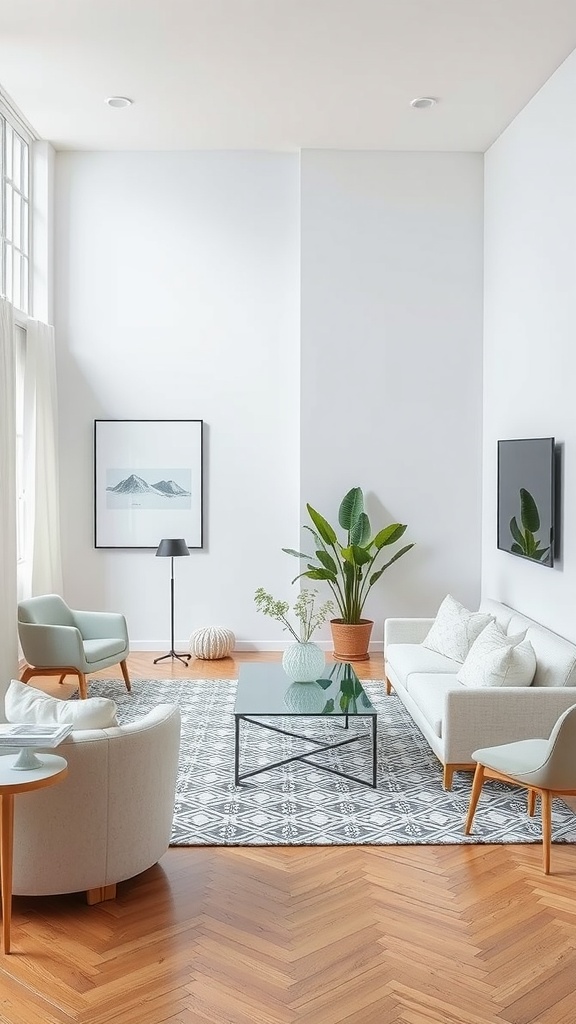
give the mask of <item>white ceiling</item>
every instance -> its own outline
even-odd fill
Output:
[[[39,134],[60,149],[245,149],[294,150],[306,148],[485,151],[576,46],[576,0],[0,0],[0,85]],[[120,111],[105,106],[104,98],[115,93],[133,98],[133,106]],[[409,100],[422,94],[439,98],[431,110],[412,110]]]

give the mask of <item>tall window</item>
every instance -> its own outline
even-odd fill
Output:
[[[1,247],[1,273],[0,290],[15,308],[29,313],[30,219],[30,144],[23,131],[19,130],[0,111],[0,164],[2,184],[0,227]]]

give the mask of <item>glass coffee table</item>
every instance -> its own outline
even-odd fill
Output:
[[[341,662],[326,666],[323,676],[313,682],[291,682],[280,663],[245,663],[240,666],[234,714],[235,726],[235,785],[239,785],[248,778],[292,762],[299,761],[355,782],[377,788],[377,713],[350,664]],[[311,744],[311,749],[241,772],[240,759],[241,726],[243,722]],[[368,778],[360,778],[341,768],[337,768],[315,760],[313,754],[345,748],[369,739],[367,752]],[[315,720],[340,718],[339,730],[348,735],[332,737],[328,741],[284,727],[293,723],[274,724],[262,719],[297,718]],[[363,719],[367,727],[349,733],[350,719]]]

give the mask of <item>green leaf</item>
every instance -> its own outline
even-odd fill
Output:
[[[352,526],[350,532],[350,544],[364,546],[369,542],[371,530],[370,520],[365,512],[362,512],[355,523]]]
[[[537,506],[535,501],[531,494],[525,488],[520,488],[521,514],[521,521],[524,529],[536,534],[540,528],[540,519]]]
[[[514,540],[521,546],[523,545],[524,539],[522,534],[517,523],[516,517],[513,517],[510,522],[510,532]]]
[[[404,533],[407,527],[402,524],[394,523],[380,531],[375,537],[373,543],[379,551],[383,546],[395,543]]]
[[[516,543],[514,543],[511,547],[511,552],[521,555],[525,554],[523,547]]]
[[[308,554],[297,551],[293,549],[282,548],[282,551],[291,555],[299,558],[308,560],[312,557]]]
[[[327,544],[333,546],[337,543],[337,537],[334,530],[323,516],[314,509],[311,505],[307,504],[307,510],[322,540]]]
[[[339,511],[338,520],[341,528],[349,532],[364,510],[364,502],[363,493],[360,487],[354,487],[346,494],[341,503]]]
[[[355,565],[360,566],[364,565],[372,561],[369,551],[365,547],[361,547],[353,544],[350,549],[353,561]]]
[[[525,553],[530,556],[534,553],[535,549],[535,539],[533,533],[527,529],[525,530],[524,543]]]
[[[326,703],[323,710],[322,714],[332,714],[334,711],[334,698],[329,698]]]
[[[329,553],[322,549],[316,550],[316,557],[321,564],[332,573],[336,576],[338,569],[336,563]]]
[[[411,544],[407,545],[401,549],[387,562],[381,568],[381,569],[371,575],[369,579],[369,585],[370,587],[380,578],[384,571],[414,546],[412,542]]]
[[[302,573],[301,575],[314,580],[329,580],[333,582],[336,580],[335,574],[324,568],[318,568],[311,566],[307,571]],[[301,578],[299,576],[295,579]]]

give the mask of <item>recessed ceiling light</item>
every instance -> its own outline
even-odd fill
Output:
[[[410,101],[410,105],[414,108],[419,109],[424,109],[429,108],[437,104],[437,99],[430,97],[419,97]]]
[[[111,107],[116,108],[122,108],[127,107],[131,105],[133,101],[127,97],[117,96],[111,96],[105,99],[105,103]]]

